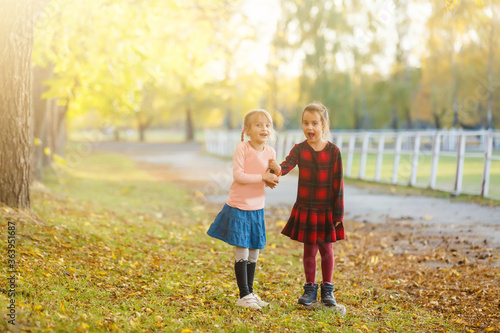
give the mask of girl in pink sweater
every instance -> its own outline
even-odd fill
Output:
[[[275,160],[276,154],[275,150],[266,144],[270,136],[274,134],[272,118],[266,110],[251,110],[244,118],[244,124],[240,142],[237,146],[233,158],[233,182],[230,188],[229,196],[223,208],[217,216],[207,232],[210,236],[221,240],[235,247],[235,271],[240,297],[236,303],[238,306],[259,309],[269,304],[260,299],[260,297],[253,293],[253,284],[256,265],[259,253],[259,249],[263,249],[266,243],[265,223],[264,219],[265,189],[266,185],[274,188],[278,182],[278,177],[269,171],[269,160]],[[250,140],[245,142],[245,136]]]

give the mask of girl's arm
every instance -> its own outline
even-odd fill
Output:
[[[297,143],[292,149],[289,154],[286,158],[280,165],[281,169],[281,175],[285,175],[289,172],[297,165],[299,157],[299,149]]]
[[[336,160],[334,165],[333,184],[333,190],[334,194],[333,199],[333,218],[336,223],[336,225],[343,221],[344,211],[343,186],[343,171],[342,160],[340,151],[337,151],[335,158]]]
[[[243,184],[259,183],[259,182],[263,181],[263,175],[259,174],[249,174],[244,172],[245,156],[245,152],[243,148],[245,146],[242,144],[238,144],[236,148],[235,152],[233,156],[233,177],[234,181]]]

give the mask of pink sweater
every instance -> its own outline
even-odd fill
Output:
[[[265,145],[263,151],[258,151],[253,148],[249,142],[240,142],[237,146],[233,158],[233,182],[230,188],[230,192],[227,201],[227,205],[243,210],[258,210],[264,208],[265,202],[265,183],[262,179],[262,175],[268,169],[269,159],[275,159],[276,153],[272,147]]]

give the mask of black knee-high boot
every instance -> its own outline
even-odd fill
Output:
[[[256,263],[254,262],[248,262],[247,267],[247,277],[248,287],[249,293],[253,293],[253,288],[254,278],[256,267]]]
[[[242,298],[250,294],[249,287],[248,289],[247,268],[247,261],[245,260],[240,260],[239,262],[235,262],[235,272],[238,286],[240,294],[240,298]]]

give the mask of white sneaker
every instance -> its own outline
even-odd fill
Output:
[[[258,305],[257,300],[252,293],[248,295],[237,300],[236,305],[241,307],[257,309],[261,309],[262,308]]]
[[[258,295],[254,294],[253,295],[256,300],[256,303],[261,307],[265,307],[269,305],[270,304],[262,300],[261,299]]]

